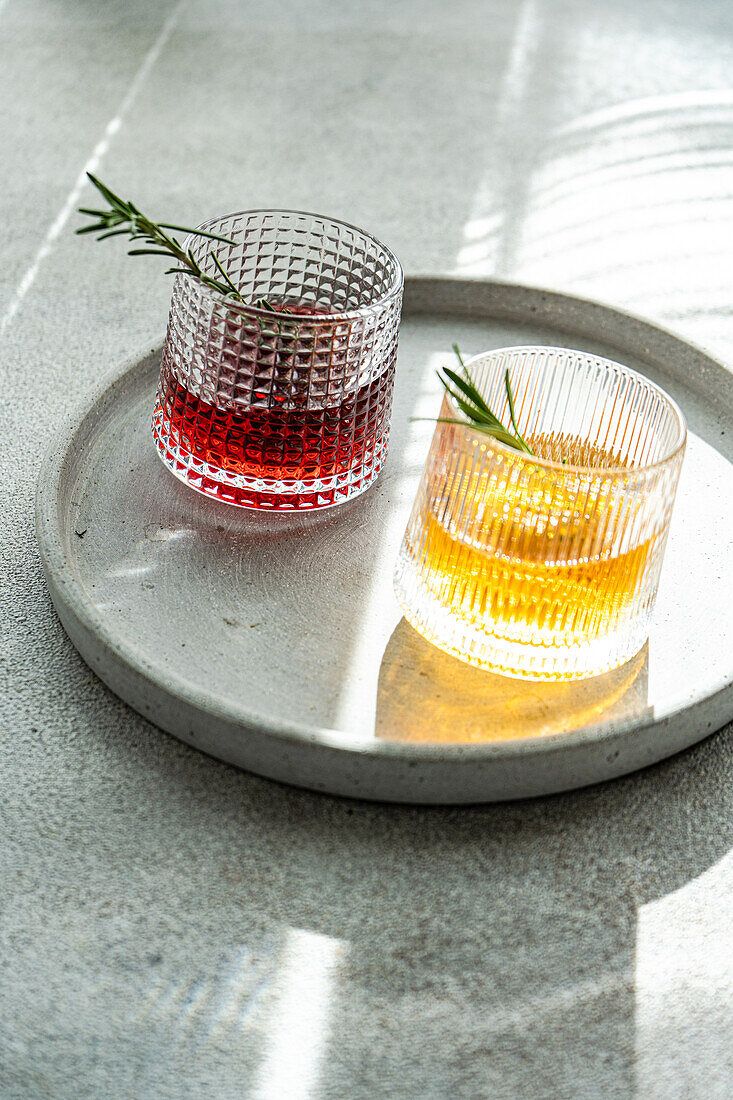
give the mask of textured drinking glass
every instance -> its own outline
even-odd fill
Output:
[[[647,637],[686,440],[685,422],[677,405],[655,385],[630,369],[590,354],[549,347],[521,347],[481,354],[467,364],[474,382],[492,410],[508,425],[505,370],[510,372],[519,430],[537,457],[519,452],[470,427],[447,395],[440,414],[459,423],[438,423],[396,567],[395,592],[406,618],[433,644],[471,663],[513,677],[543,680],[567,680],[600,674],[624,663],[641,649]]]
[[[219,217],[198,228],[233,240],[231,245],[193,235],[185,241],[204,273],[221,279],[214,256],[247,301],[266,299],[275,311],[226,298],[188,274],[176,275],[153,420],[153,434],[162,461],[177,477],[198,491],[239,506],[277,510],[312,509],[340,504],[364,491],[377,476],[386,458],[403,283],[401,266],[393,254],[370,235],[343,223],[300,212],[250,211]]]

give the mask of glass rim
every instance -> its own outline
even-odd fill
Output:
[[[283,215],[294,215],[312,218],[354,231],[373,243],[387,256],[394,266],[394,274],[386,291],[369,304],[353,309],[306,315],[314,324],[334,322],[368,316],[382,307],[388,306],[402,292],[404,284],[404,272],[401,264],[395,253],[379,239],[367,231],[346,221],[317,213],[299,210],[275,208],[254,208],[219,215],[200,223],[194,232],[188,234],[182,245],[187,252],[197,238],[207,242],[207,238],[201,238],[198,231],[210,232],[211,228],[225,219],[246,217],[258,214]],[[224,302],[241,313],[271,320],[272,312],[256,306],[230,299],[202,282],[189,272],[179,272],[180,277],[191,283],[195,283],[203,296],[217,302]],[[209,240],[210,245],[217,243]]]
[[[596,478],[645,474],[669,463],[684,449],[687,439],[687,426],[685,418],[679,405],[666,391],[646,376],[614,360],[577,349],[548,345],[518,345],[504,347],[478,353],[465,362],[466,369],[479,360],[485,360],[512,352],[546,351],[592,359],[606,366],[620,369],[626,374],[640,380],[657,392],[672,410],[677,422],[678,434],[670,450],[654,462],[628,466],[613,466],[603,467],[568,464],[531,455],[513,448],[487,433],[473,427],[447,391],[445,397],[457,416],[455,425],[501,455],[511,457],[532,465],[561,472],[592,476]],[[450,426],[444,423],[437,426]]]

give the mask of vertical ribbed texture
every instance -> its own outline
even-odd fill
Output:
[[[180,478],[198,490],[234,504],[273,509],[318,508],[346,501],[368,487],[383,465],[387,449],[402,292],[402,271],[392,254],[367,234],[344,224],[305,214],[263,211],[229,215],[204,224],[202,229],[234,240],[232,245],[191,236],[186,243],[205,272],[219,278],[212,252],[248,302],[263,297],[274,304],[308,311],[297,318],[250,308],[217,294],[190,276],[180,274],[175,280],[153,424],[154,439],[164,463]]]
[[[520,431],[542,463],[462,424],[438,424],[397,563],[394,587],[406,617],[429,641],[471,663],[520,678],[562,680],[601,674],[631,658],[646,641],[684,449],[685,427],[677,408],[655,385],[626,368],[597,357],[555,348],[519,348],[481,355],[467,365],[473,381],[505,424],[510,424],[503,375],[509,368]],[[440,417],[464,419],[446,396]]]

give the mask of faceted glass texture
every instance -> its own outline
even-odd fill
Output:
[[[205,223],[198,228],[232,240],[231,245],[192,235],[185,242],[205,274],[221,279],[216,260],[250,305],[225,297],[188,274],[176,275],[153,420],[154,439],[163,462],[178,478],[199,491],[236,505],[274,510],[313,509],[335,505],[362,493],[380,473],[387,452],[404,274],[395,256],[371,236],[347,224],[304,213],[282,211],[253,211],[231,214]],[[253,303],[265,298],[275,311]]]
[[[677,405],[649,380],[623,366],[587,353],[548,347],[507,348],[477,356],[466,367],[491,409],[509,425],[504,373],[509,369],[519,430],[536,457],[512,449],[469,426],[448,395],[439,414],[455,423],[438,423],[398,559],[395,578],[396,596],[408,621],[432,643],[466,661],[512,677],[542,680],[568,680],[600,674],[624,663],[641,649],[647,637],[686,440],[685,422]]]

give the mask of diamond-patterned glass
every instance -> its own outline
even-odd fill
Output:
[[[219,278],[215,257],[248,302],[265,298],[277,312],[225,298],[189,275],[176,275],[153,422],[153,435],[162,460],[175,475],[198,491],[244,507],[288,510],[326,507],[346,501],[367,489],[384,465],[388,442],[403,281],[402,269],[394,255],[371,236],[352,226],[301,212],[253,211],[229,215],[204,223],[199,229],[230,239],[230,244],[191,235],[186,242],[204,273]]]

